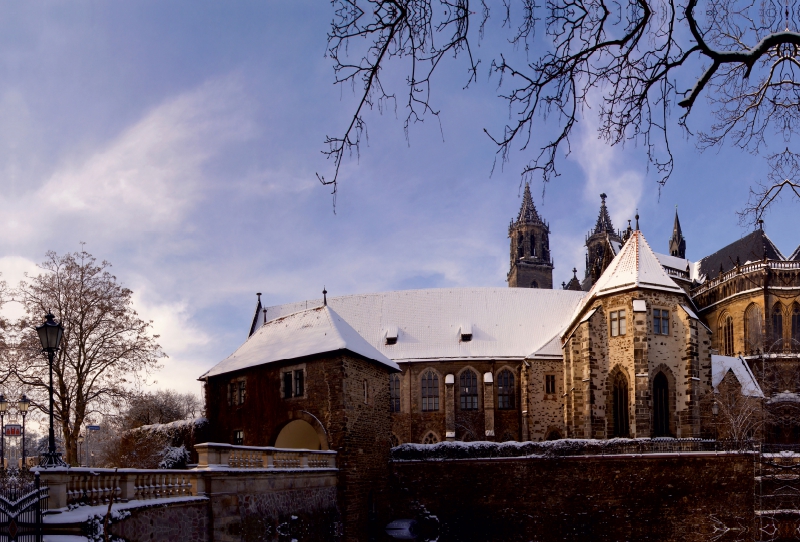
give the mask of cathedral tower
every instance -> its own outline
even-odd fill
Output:
[[[528,183],[526,183],[524,191],[522,204],[517,220],[509,225],[510,251],[510,270],[507,277],[509,287],[543,288],[552,289],[552,280],[553,264],[550,257],[549,244],[549,226],[538,214],[535,208]]]
[[[686,242],[684,236],[683,236],[676,206],[676,209],[672,236],[669,241],[669,255],[685,259],[686,247]]]
[[[583,289],[587,291],[597,280],[619,251],[624,243],[619,233],[614,230],[605,202],[607,195],[602,192],[600,210],[594,230],[587,233],[586,244],[587,249],[585,277],[583,283]]]

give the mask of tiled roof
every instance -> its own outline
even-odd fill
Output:
[[[559,334],[585,293],[567,290],[516,288],[450,288],[386,292],[335,297],[328,297],[328,305],[344,318],[367,342],[389,358],[396,361],[414,361],[444,359],[522,359],[546,345],[551,339]],[[271,320],[306,308],[318,307],[323,300],[311,300],[267,308],[267,318]],[[460,329],[464,324],[469,324],[473,333],[470,341],[461,341]],[[398,335],[396,344],[386,345],[386,333],[390,328],[397,329]]]
[[[749,261],[761,261],[766,257],[771,260],[785,260],[785,258],[761,228],[756,230],[710,255],[703,258],[698,262],[700,275],[707,278],[715,278],[720,272],[720,266],[725,273],[734,268],[738,262],[744,264]]]
[[[328,306],[322,306],[296,312],[270,321],[263,325],[241,346],[227,358],[219,363],[200,378],[205,378],[274,362],[301,358],[307,356],[344,350],[352,352],[396,370],[400,370],[397,365],[362,338],[344,319]]]

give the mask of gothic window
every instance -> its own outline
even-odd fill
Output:
[[[623,373],[618,372],[614,378],[613,385],[612,402],[613,428],[612,437],[629,437],[629,416],[628,383],[627,379]]]
[[[730,315],[726,315],[720,323],[720,332],[719,334],[721,339],[720,348],[724,356],[733,356],[734,352],[733,345],[733,320]]]
[[[653,329],[655,334],[669,335],[669,311],[665,310],[653,309]]]
[[[538,283],[535,279],[531,284],[531,288],[539,288]]]
[[[497,378],[498,390],[498,409],[511,409],[515,408],[515,394],[514,377],[510,370],[505,369],[499,373]]]
[[[467,369],[460,376],[460,404],[461,410],[477,410],[478,406],[478,379],[477,375],[474,371]]]
[[[556,375],[545,375],[545,394],[556,394]]]
[[[432,432],[428,432],[423,439],[422,443],[425,444],[435,444],[439,442],[439,441],[438,437]]]
[[[669,425],[669,386],[668,381],[663,372],[659,372],[653,380],[653,437],[670,436]]]
[[[611,336],[613,337],[626,334],[626,311],[624,310],[610,312],[610,328]]]
[[[783,316],[780,303],[776,303],[772,312],[772,335],[770,345],[770,351],[778,351],[782,350],[783,342]]]
[[[793,351],[797,351],[800,347],[800,306],[795,303],[792,308],[791,325],[791,346]]]
[[[530,252],[532,257],[536,257],[536,244],[535,235],[531,233],[530,238]]]
[[[423,412],[434,411],[439,411],[439,386],[438,377],[433,371],[429,370],[423,374],[421,381],[421,387],[422,409]]]
[[[517,256],[521,258],[522,257],[524,256],[524,244],[522,232],[518,234],[517,243]]]
[[[400,412],[400,378],[398,374],[390,374],[390,412]]]
[[[556,429],[551,429],[547,434],[545,438],[545,440],[551,441],[552,440],[558,440],[562,438],[561,432]]]
[[[747,353],[753,353],[759,351],[763,348],[763,317],[761,309],[756,304],[751,304],[745,312],[745,349]]]

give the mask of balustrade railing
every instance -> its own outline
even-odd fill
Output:
[[[336,451],[325,450],[286,449],[271,447],[259,447],[241,446],[218,443],[204,443],[196,445],[199,459],[197,468],[222,467],[238,469],[251,469],[255,468],[274,469],[325,469],[336,468]]]

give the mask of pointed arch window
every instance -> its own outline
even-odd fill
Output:
[[[522,232],[518,234],[517,243],[517,256],[521,258],[522,257],[524,256],[524,244]]]
[[[792,351],[796,351],[800,350],[800,306],[796,303],[792,306],[791,325],[791,345]]]
[[[460,374],[460,385],[459,389],[460,399],[460,406],[461,410],[478,410],[478,375],[473,371],[468,369]]]
[[[747,353],[751,353],[760,352],[763,347],[764,340],[763,333],[763,314],[760,307],[752,303],[745,312],[745,349]]]
[[[613,428],[612,437],[629,437],[629,399],[628,380],[622,372],[618,372],[614,378],[613,383],[612,398],[613,404],[612,404]]]
[[[530,236],[530,253],[532,257],[536,257],[536,239],[534,234],[532,233]]]
[[[728,356],[732,356],[734,352],[733,347],[733,320],[730,315],[726,315],[720,323],[719,335],[720,339],[720,349],[723,355]]]
[[[653,380],[653,437],[670,436],[669,389],[668,381],[663,372],[659,372]]]
[[[499,373],[497,378],[498,392],[498,409],[515,409],[515,394],[514,375],[507,369],[505,369]]]
[[[776,303],[772,310],[771,321],[772,325],[771,334],[771,338],[769,346],[769,350],[773,352],[781,351],[783,347],[783,314],[780,303]]]
[[[390,375],[390,412],[400,412],[400,379],[399,375],[395,373]]]
[[[435,444],[439,442],[439,438],[432,432],[428,432],[423,439],[422,444]]]
[[[429,369],[423,375],[421,381],[421,386],[422,412],[439,411],[439,386],[438,375]]]

